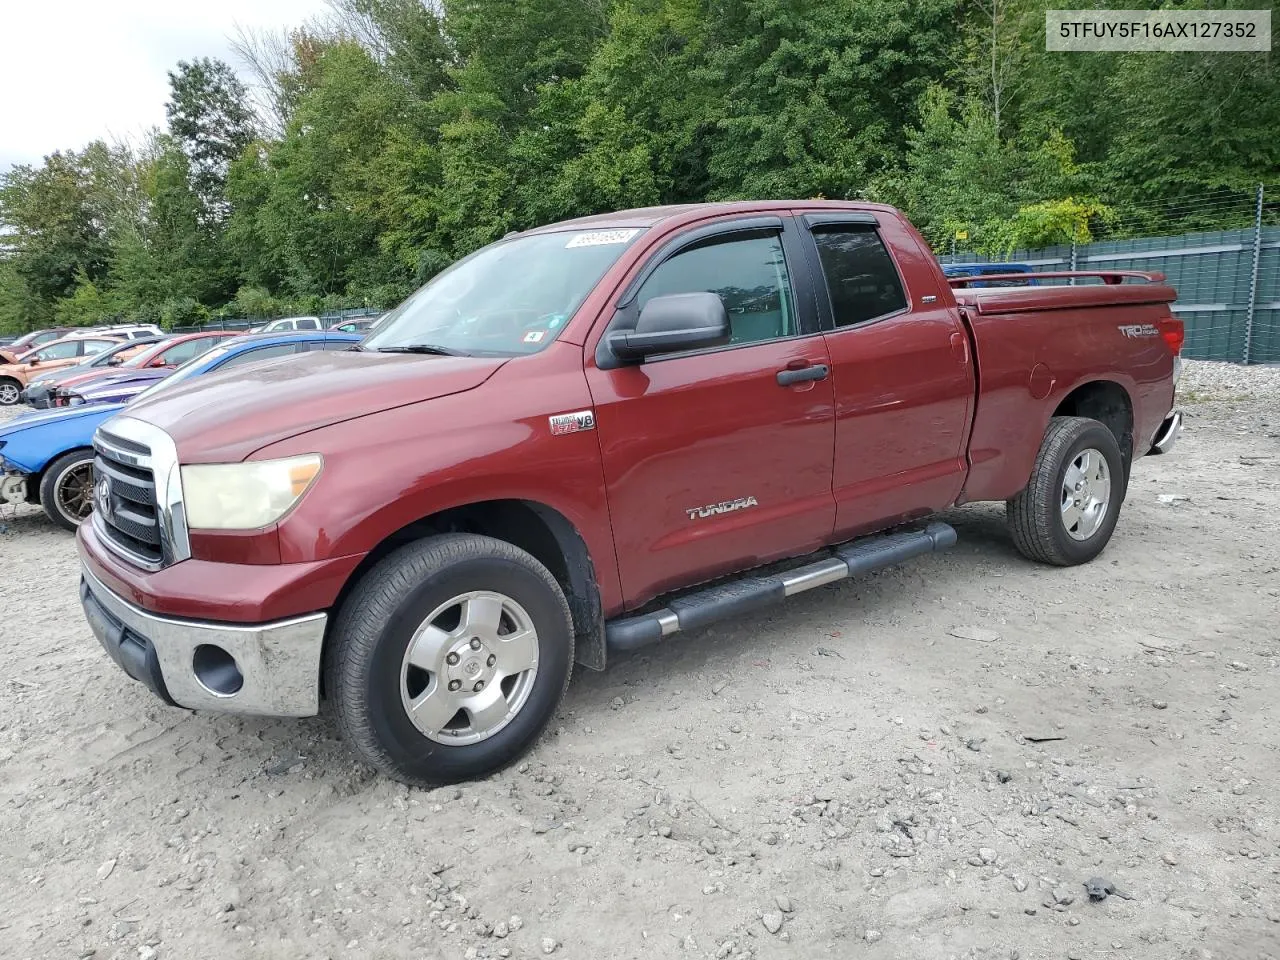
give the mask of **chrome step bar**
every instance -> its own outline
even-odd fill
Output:
[[[941,550],[953,545],[957,539],[956,531],[948,524],[935,521],[924,529],[864,538],[833,548],[831,557],[773,575],[749,575],[671,600],[665,607],[649,613],[617,619],[606,623],[606,642],[609,649],[616,651],[632,650],[660,642],[677,632],[700,628],[726,618],[754,612],[802,592],[899,563],[916,556]]]

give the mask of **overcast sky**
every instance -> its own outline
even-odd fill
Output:
[[[244,73],[229,46],[236,26],[263,28],[291,27],[326,9],[324,0],[13,0],[1,3],[0,60],[4,78],[0,91],[0,173],[15,163],[36,163],[56,149],[79,149],[95,138],[135,138],[147,127],[164,124],[168,71],[180,60],[203,56],[220,57]]]

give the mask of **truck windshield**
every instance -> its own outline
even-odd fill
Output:
[[[362,350],[433,353],[456,355],[512,356],[536,353],[552,341],[606,271],[642,231],[636,228],[556,232],[519,237],[485,247],[441,273],[392,311],[361,344]]]

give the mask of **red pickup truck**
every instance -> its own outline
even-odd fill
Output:
[[[1183,326],[1169,312],[1176,293],[1155,275],[1087,274],[1078,285],[966,288],[963,277],[949,283],[923,239],[896,209],[870,204],[806,201],[671,206],[584,218],[511,235],[458,262],[408,299],[356,348],[252,365],[167,392],[102,425],[95,439],[95,514],[79,531],[82,605],[97,637],[117,664],[168,703],[188,708],[303,717],[330,705],[346,738],[373,766],[405,782],[425,785],[485,775],[520,756],[552,718],[575,663],[601,670],[609,650],[628,650],[955,542],[951,527],[923,519],[965,501],[1006,501],[1013,543],[1030,559],[1064,566],[1092,560],[1112,537],[1134,459],[1170,448],[1182,426],[1173,404]]]

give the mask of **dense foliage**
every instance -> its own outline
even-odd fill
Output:
[[[988,253],[1113,233],[1234,226],[1247,219],[1252,185],[1280,171],[1280,84],[1273,56],[1257,54],[1045,54],[1042,0],[445,0],[336,0],[334,16],[283,36],[241,37],[252,90],[226,64],[202,58],[173,69],[167,127],[139,145],[54,152],[40,166],[18,166],[0,179],[0,330],[124,317],[180,324],[219,314],[248,315],[392,303],[453,259],[514,229],[612,208],[728,198],[811,197],[880,199],[903,206],[939,250],[954,242]]]

